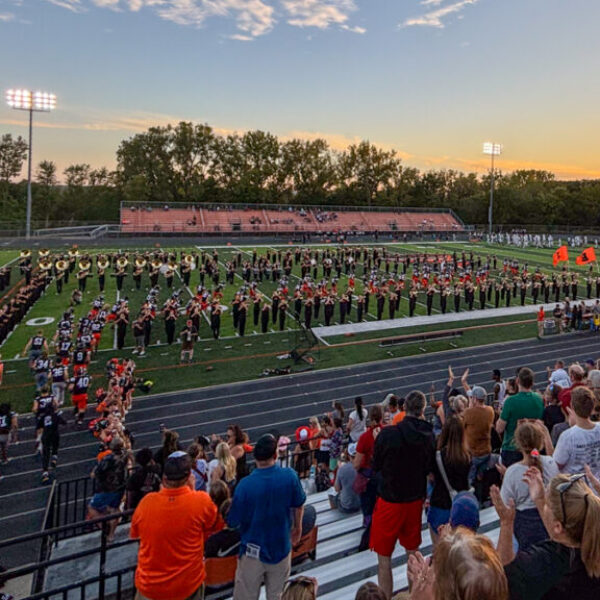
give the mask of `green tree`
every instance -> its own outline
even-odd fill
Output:
[[[20,135],[15,140],[10,133],[2,135],[0,139],[0,181],[8,182],[13,178],[18,176],[22,170],[23,164],[27,156],[28,146]]]

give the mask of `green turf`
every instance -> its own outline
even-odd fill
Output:
[[[270,325],[275,331],[267,335],[256,334],[250,305],[245,338],[238,338],[233,328],[231,314],[227,310],[222,317],[221,341],[213,341],[207,322],[202,320],[200,331],[201,341],[196,347],[195,361],[202,363],[190,367],[172,368],[179,361],[179,346],[165,346],[164,324],[160,316],[156,319],[152,334],[152,344],[146,356],[138,359],[139,370],[154,380],[156,393],[255,378],[264,369],[290,364],[288,360],[279,360],[271,354],[288,352],[296,343],[295,321],[289,316],[286,323],[286,330],[280,333],[277,326]],[[379,347],[379,338],[425,331],[475,326],[479,324],[531,320],[532,314],[495,319],[491,310],[489,319],[386,330],[373,333],[361,333],[352,337],[338,336],[327,338],[327,344],[344,344],[344,347],[322,347],[316,368],[326,368],[413,354],[431,352],[531,337],[537,334],[535,323],[465,332],[463,337],[383,348]],[[22,351],[27,341],[37,328],[26,325],[26,321],[38,317],[53,317],[55,321],[43,329],[48,338],[54,333],[58,319],[69,303],[70,294],[76,285],[76,278],[71,276],[61,295],[57,295],[53,282],[0,350],[5,359],[10,359]],[[476,254],[497,254],[500,269],[504,256],[529,262],[530,271],[539,266],[550,273],[552,250],[526,249],[450,243],[400,244],[385,245],[390,252],[415,253],[429,252],[458,253],[472,251]],[[25,359],[6,362],[4,382],[0,390],[0,401],[9,400],[19,412],[29,410],[33,396],[33,387]],[[95,385],[102,383],[104,361],[113,356],[129,356],[133,340],[130,329],[126,338],[126,349],[121,352],[113,351],[114,331],[110,325],[105,328],[97,361],[90,370],[97,375]],[[148,274],[142,278],[143,290],[134,290],[132,276],[126,277],[122,295],[129,299],[132,318],[136,315],[147,294]],[[218,248],[221,281],[225,280],[225,263],[240,249],[249,258],[253,248],[232,246]],[[97,278],[90,278],[83,303],[75,309],[77,319],[87,311],[93,298],[99,293]],[[115,278],[107,275],[104,295],[106,303],[113,304],[117,295]],[[226,285],[223,304],[228,305],[243,281],[238,275],[233,286]],[[269,298],[278,285],[271,281],[263,281],[258,288]],[[357,294],[363,291],[363,267],[359,263],[355,277]],[[395,317],[406,316],[408,311],[406,289]],[[18,251],[0,251],[0,265],[18,256]],[[300,274],[300,267],[295,265],[289,286],[292,292]],[[194,270],[189,286],[193,294],[199,282],[199,272]],[[161,277],[160,305],[170,295]],[[424,298],[422,294],[415,314],[425,314]],[[372,297],[367,320],[374,320],[375,301]],[[323,319],[322,308],[320,318],[312,320],[318,334]],[[348,279],[343,273],[337,289],[344,290]],[[370,344],[345,345],[350,341],[373,340]],[[184,305],[191,295],[186,289],[181,290]],[[356,318],[356,300],[347,323]],[[108,249],[93,249],[90,253],[108,253]],[[439,311],[439,298],[436,294],[434,312]],[[180,279],[175,277],[175,288],[182,287]],[[333,322],[340,320],[337,306]],[[268,248],[259,247],[258,254],[264,254]],[[184,318],[179,317],[178,329],[182,328]],[[578,268],[579,273],[586,273],[588,268]],[[17,281],[16,268],[12,283]],[[188,246],[188,251],[199,248]],[[290,246],[277,246],[284,249]]]

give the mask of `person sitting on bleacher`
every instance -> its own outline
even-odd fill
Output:
[[[353,487],[357,472],[352,463],[356,453],[357,444],[350,444],[347,449],[344,456],[345,460],[339,467],[337,471],[334,487],[330,488],[328,493],[330,504],[332,509],[337,509],[343,513],[354,513],[361,509],[361,503],[360,496],[354,491]]]

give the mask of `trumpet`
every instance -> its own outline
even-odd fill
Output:
[[[60,259],[55,262],[55,267],[57,271],[65,271],[68,267],[68,263],[64,259]]]
[[[30,258],[31,256],[31,250],[27,249],[20,251],[20,258]]]
[[[45,258],[49,256],[50,252],[50,250],[48,249],[40,249],[39,248],[38,253],[39,258]]]
[[[122,256],[117,259],[116,264],[119,269],[124,269],[126,268],[128,264],[128,260],[126,257]]]
[[[147,262],[147,261],[145,258],[141,257],[136,257],[135,262],[135,264],[136,268],[141,269],[142,269],[146,266]]]

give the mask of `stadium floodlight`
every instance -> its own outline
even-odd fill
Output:
[[[6,93],[6,101],[9,107],[17,110],[21,110],[29,112],[29,133],[28,156],[27,208],[26,225],[26,238],[29,239],[31,232],[31,211],[32,205],[31,182],[32,158],[33,112],[49,112],[56,108],[56,96],[51,93],[39,91],[32,92],[26,89],[9,89]]]
[[[491,156],[491,175],[490,196],[490,200],[488,213],[489,235],[492,236],[493,214],[493,207],[494,193],[495,179],[494,160],[495,156],[501,155],[503,148],[501,144],[490,142],[485,142],[483,145],[483,153]]]

